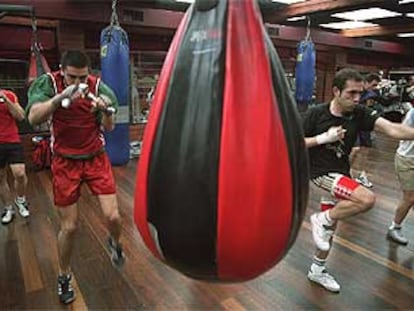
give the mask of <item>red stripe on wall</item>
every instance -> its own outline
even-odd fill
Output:
[[[218,239],[217,243],[219,278],[224,280],[229,279],[245,279],[252,278],[272,267],[284,252],[288,241],[292,218],[292,184],[288,152],[281,120],[272,86],[271,71],[263,36],[264,30],[258,10],[254,1],[241,1],[235,0],[229,2],[229,14],[227,40],[225,84],[219,174],[218,209]]]

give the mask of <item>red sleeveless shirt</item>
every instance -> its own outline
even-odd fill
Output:
[[[51,137],[52,149],[54,153],[64,156],[83,156],[95,154],[102,150],[105,144],[104,136],[101,130],[101,126],[96,113],[91,112],[92,105],[90,99],[85,98],[73,100],[69,108],[59,107],[54,113],[52,118]],[[48,74],[51,79],[56,94],[61,93],[65,88],[64,79],[60,71]],[[90,91],[97,97],[100,79],[89,74],[87,82]]]

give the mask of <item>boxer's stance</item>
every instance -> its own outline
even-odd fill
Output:
[[[331,203],[324,202],[323,207],[332,207],[311,216],[312,235],[317,248],[312,264],[308,273],[308,278],[333,292],[339,292],[340,286],[336,280],[326,271],[325,264],[332,242],[332,237],[338,220],[344,219],[367,211],[375,205],[375,197],[374,193],[358,183],[350,177],[349,155],[357,137],[358,132],[376,130],[397,139],[414,140],[414,129],[398,123],[393,123],[379,116],[377,112],[359,104],[360,97],[363,90],[364,79],[357,71],[350,69],[342,69],[336,73],[333,83],[333,98],[330,103],[318,105],[310,108],[304,116],[303,125],[306,145],[308,148],[310,160],[310,175],[314,184],[330,193],[332,201]]]
[[[93,194],[97,196],[108,226],[109,233],[108,242],[113,264],[118,267],[123,266],[124,256],[119,240],[121,232],[121,226],[116,193],[116,188],[110,162],[104,150],[104,138],[101,129],[110,130],[114,128],[114,112],[118,104],[114,93],[100,79],[89,74],[89,59],[82,51],[66,51],[61,58],[61,70],[50,74],[43,75],[33,82],[28,94],[29,102],[27,109],[28,119],[31,124],[38,124],[48,119],[52,121],[51,136],[53,158],[52,163],[54,202],[58,208],[61,219],[61,225],[58,237],[59,263],[58,294],[61,302],[66,304],[71,302],[76,298],[71,283],[70,259],[75,239],[74,233],[77,226],[78,210],[77,202],[80,196],[80,187],[83,182],[87,184]],[[80,87],[80,83],[87,84],[91,97],[84,93],[84,88]]]

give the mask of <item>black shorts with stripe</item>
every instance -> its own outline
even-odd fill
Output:
[[[23,147],[21,143],[2,143],[4,144],[0,144],[0,169],[5,167],[7,165],[14,164],[25,163],[23,148]]]

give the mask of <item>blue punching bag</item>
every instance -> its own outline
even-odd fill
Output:
[[[100,39],[101,49],[101,68],[102,79],[114,92],[117,97],[119,104],[116,120],[116,125],[113,131],[105,133],[106,149],[112,165],[125,165],[129,160],[130,147],[129,142],[129,50],[129,43],[127,33],[118,25],[111,25],[102,30]]]
[[[311,102],[314,88],[315,78],[315,51],[313,42],[308,38],[301,41],[297,48],[297,53],[296,72],[295,76],[296,80],[296,85],[295,98],[298,105],[298,109],[301,111],[306,110],[307,106]]]

